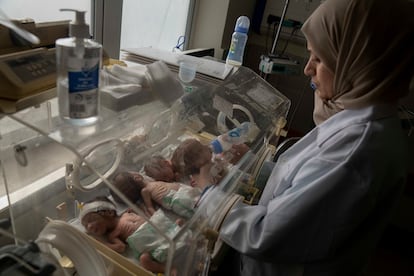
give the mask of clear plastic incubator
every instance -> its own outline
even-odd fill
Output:
[[[157,253],[165,266],[165,275],[206,275],[218,265],[227,247],[217,239],[221,223],[228,212],[237,201],[243,200],[249,204],[255,204],[262,189],[254,183],[264,161],[271,159],[279,136],[284,132],[283,127],[291,103],[288,99],[247,67],[236,68],[223,80],[203,77],[201,73],[191,82],[192,90],[186,93],[175,72],[168,70],[167,81],[159,75],[166,72],[153,66],[166,68],[165,64],[159,63],[146,65],[148,86],[140,87],[139,94],[124,102],[114,94],[102,96],[99,122],[88,126],[75,126],[65,122],[59,117],[57,99],[53,98],[40,104],[10,113],[0,113],[0,222],[0,255],[1,261],[0,270],[9,275],[155,275],[140,264],[139,252],[128,249],[122,254],[113,251],[97,238],[88,235],[79,220],[79,215],[86,203],[99,196],[113,197],[114,193],[123,203],[116,203],[117,215],[129,209],[145,218],[149,230],[152,244],[158,245],[149,249],[151,256]],[[143,211],[140,204],[132,202],[114,186],[114,175],[120,171],[134,171],[145,175],[143,167],[150,158],[158,154],[169,160],[177,148],[185,139],[194,138],[206,146],[216,137],[238,126],[247,121],[254,130],[245,144],[250,148],[235,164],[226,163],[228,157],[221,157],[226,170],[208,193],[201,193],[192,214],[181,221],[173,231]],[[172,210],[164,210],[165,215],[173,221],[177,218]],[[181,178],[183,183],[189,185],[189,178]]]

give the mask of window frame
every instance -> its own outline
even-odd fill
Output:
[[[120,53],[121,34],[122,16],[123,0],[114,1],[108,0],[91,0],[92,8],[91,6],[92,16],[91,21],[93,33],[93,38],[97,41],[102,44],[105,51],[108,56],[115,59],[119,59]],[[184,43],[184,50],[188,49],[190,40],[191,28],[193,24],[196,2],[196,0],[190,0],[188,11],[185,33],[186,39]]]

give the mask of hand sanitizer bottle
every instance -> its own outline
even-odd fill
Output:
[[[57,88],[59,112],[60,116],[63,120],[79,126],[89,125],[94,123],[98,120],[99,116],[100,99],[99,94],[99,78],[102,56],[102,45],[90,39],[89,27],[85,22],[85,12],[71,9],[62,9],[59,11],[71,11],[76,13],[76,19],[69,26],[69,33],[70,37],[56,40]]]

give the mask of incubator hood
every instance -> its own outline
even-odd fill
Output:
[[[80,252],[96,252],[97,265],[104,266],[103,273],[109,275],[130,272],[122,275],[153,275],[143,268],[135,255],[122,256],[104,246],[86,234],[78,219],[81,203],[86,202],[100,195],[109,196],[111,190],[125,202],[119,208],[131,208],[141,215],[143,211],[115,188],[112,176],[119,170],[143,172],[143,166],[151,156],[161,155],[169,159],[180,143],[188,138],[194,138],[207,145],[212,139],[245,121],[249,121],[257,127],[257,135],[248,145],[250,149],[237,163],[229,167],[227,173],[210,193],[204,196],[195,211],[174,235],[168,235],[154,223],[155,233],[168,244],[165,257],[166,275],[175,270],[179,275],[205,275],[218,264],[224,246],[216,238],[222,221],[235,202],[242,200],[250,204],[261,193],[253,183],[263,161],[271,158],[274,147],[270,142],[282,132],[291,101],[248,68],[241,67],[223,80],[213,81],[197,78],[192,83],[192,92],[183,94],[174,101],[166,102],[155,96],[142,102],[138,101],[126,109],[115,111],[102,106],[100,122],[92,126],[78,127],[66,124],[59,119],[56,98],[13,114],[0,115],[0,195],[1,219],[10,219],[11,225],[6,230],[16,237],[17,246],[24,240],[38,241],[42,250],[46,250],[60,261],[60,271],[80,271]],[[59,239],[60,234],[69,240],[40,245],[52,237]],[[0,235],[0,246],[14,242],[7,237]],[[65,252],[64,244],[75,239],[70,247],[71,253]],[[173,77],[178,80],[177,73],[172,73]],[[149,94],[155,92],[147,88]],[[67,230],[58,230],[62,226]]]

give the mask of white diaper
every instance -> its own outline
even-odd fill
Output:
[[[157,262],[164,263],[166,260],[170,244],[156,231],[153,226],[148,223],[144,223],[130,236],[127,238],[127,242],[133,251],[136,257],[139,258],[142,253],[146,252],[150,254]],[[163,211],[159,209],[151,216],[150,221],[163,233],[170,238],[174,237],[180,228],[177,224],[165,215]],[[183,246],[183,243],[177,242],[176,249]],[[185,240],[185,235],[179,239]]]
[[[200,189],[185,185],[181,185],[178,191],[172,190],[163,198],[162,206],[166,209],[171,210],[175,213],[185,218],[190,218],[194,214],[195,210],[195,206],[201,194]]]

